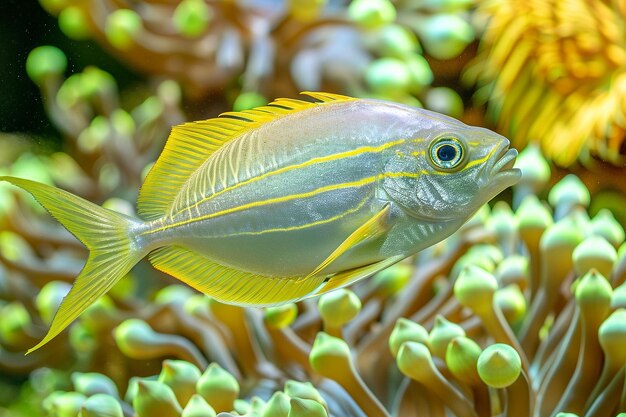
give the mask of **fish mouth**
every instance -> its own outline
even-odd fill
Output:
[[[521,170],[517,168],[514,168],[515,161],[518,155],[518,153],[516,149],[505,147],[498,156],[499,159],[496,161],[491,170],[491,175],[493,179],[499,181],[506,180],[512,185],[516,183],[521,177]]]

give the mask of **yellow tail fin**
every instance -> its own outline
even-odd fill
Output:
[[[131,227],[139,225],[140,221],[127,216],[101,207],[72,194],[54,187],[28,180],[0,175],[0,181],[6,181],[25,190],[34,196],[58,221],[81,241],[90,251],[87,262],[67,295],[63,300],[44,339],[26,353],[29,353],[43,346],[62,331],[78,316],[132,269],[135,264],[147,254],[140,248],[135,248],[129,234]]]

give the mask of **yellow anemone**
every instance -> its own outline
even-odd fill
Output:
[[[593,156],[621,166],[626,160],[626,2],[618,0],[489,0],[481,2],[477,10],[489,20],[477,59],[467,75],[481,83],[488,94],[490,113],[496,116],[501,129],[512,136],[519,146],[531,141],[539,141],[545,153],[559,165],[568,166],[576,161],[589,162]]]

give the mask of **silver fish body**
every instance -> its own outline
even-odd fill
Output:
[[[28,191],[59,221],[90,249],[89,259],[56,314],[46,337],[29,352],[45,345],[148,254],[154,266],[222,302],[257,306],[281,304],[320,294],[358,281],[451,235],[486,202],[519,179],[520,171],[512,168],[516,154],[506,138],[488,130],[469,126],[444,115],[384,101],[352,98],[325,93],[307,93],[319,102],[282,99],[255,109],[174,127],[164,150],[147,177],[138,196],[138,220],[100,207],[67,192],[44,184],[13,177],[0,178]]]
[[[209,158],[182,187],[171,210],[166,216],[151,223],[144,235],[148,245],[181,245],[203,254],[221,264],[242,270],[276,276],[307,275],[352,232],[387,205],[391,208],[389,233],[377,239],[349,250],[324,271],[331,274],[398,255],[408,256],[450,235],[484,203],[508,184],[501,182],[492,185],[489,169],[497,160],[486,161],[460,176],[448,172],[449,179],[424,161],[428,145],[435,138],[452,134],[473,146],[468,159],[479,160],[508,149],[508,140],[488,130],[467,126],[456,120],[437,113],[377,100],[355,100],[316,107],[285,117],[227,143]]]

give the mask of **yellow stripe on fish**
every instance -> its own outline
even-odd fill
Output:
[[[360,187],[374,182],[378,177],[368,177],[353,182],[337,184],[325,186],[305,193],[293,194],[275,198],[245,204],[224,210],[196,217],[190,219],[169,224],[145,231],[142,235],[157,233],[163,231],[173,228],[229,214],[242,210],[260,207],[266,205],[289,201],[301,198],[311,197],[322,193],[345,188]]]
[[[372,146],[367,146],[352,150],[310,159],[305,162],[284,167],[264,173],[226,187],[218,191],[215,191],[192,204],[187,207],[189,210],[222,194],[240,187],[269,177],[275,175],[285,173],[292,170],[299,169],[312,165],[360,155],[364,153],[377,153],[406,142],[403,138],[400,140],[384,144],[376,147]],[[184,210],[180,210],[171,214],[171,217],[181,214]]]
[[[247,235],[259,235],[267,233],[274,233],[287,232],[304,229],[321,225],[339,220],[344,217],[360,210],[367,202],[369,198],[366,197],[357,205],[339,214],[329,218],[312,222],[306,224],[295,226],[279,228],[268,229],[252,232],[241,232],[225,235],[218,235],[212,237],[214,238],[223,238]]]
[[[354,283],[451,235],[483,204],[519,179],[519,172],[511,167],[517,152],[508,149],[509,141],[501,136],[433,112],[384,101],[310,92],[314,102],[281,98],[268,105],[242,112],[227,112],[217,118],[174,127],[164,149],[141,188],[138,201],[138,219],[108,210],[54,187],[14,177],[0,178],[28,191],[90,250],[89,259],[57,311],[46,337],[29,352],[49,342],[147,255],[155,267],[220,301],[239,305],[262,306],[292,302]]]
[[[411,178],[416,178],[424,174],[429,174],[428,170],[417,173],[409,172],[395,172],[385,173],[351,182],[329,185],[311,191],[274,198],[245,204],[220,211],[200,216],[193,217],[187,220],[175,222],[148,230],[141,234],[144,235],[156,233],[173,228],[187,225],[191,223],[198,222],[217,217],[252,208],[257,208],[266,205],[279,203],[297,199],[315,196],[321,193],[333,191],[340,189],[347,188],[360,187],[369,184],[386,177],[391,177],[398,178],[402,177]],[[228,186],[227,188],[222,191],[228,190]],[[209,200],[209,197],[204,200]]]

